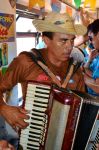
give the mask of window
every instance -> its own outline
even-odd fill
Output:
[[[26,50],[24,51],[29,51],[30,49],[35,47],[36,45],[35,37],[36,35],[36,30],[32,23],[32,19],[22,17],[18,17],[18,14],[16,14],[16,18],[18,18],[16,22],[16,34],[17,32],[16,36],[17,48],[17,54],[21,53],[19,52]]]

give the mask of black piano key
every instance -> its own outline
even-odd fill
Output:
[[[98,143],[98,139],[94,139],[96,140],[93,142]]]
[[[29,129],[32,129],[41,130],[42,126],[43,125],[39,126],[36,125],[35,127],[35,125],[31,125],[30,124]]]
[[[33,125],[42,127],[42,125],[40,124],[31,122],[30,124]]]
[[[28,150],[37,150],[36,148],[27,147]],[[38,150],[40,150],[38,149]]]
[[[46,99],[48,99],[48,97],[41,96],[37,95],[34,96],[36,97]]]
[[[48,102],[40,101],[34,100],[35,103],[46,104],[48,104]]]
[[[33,112],[32,115],[40,117],[42,117],[44,116]]]
[[[36,139],[31,138],[33,139],[28,138],[28,141],[39,142],[39,141],[40,140]]]
[[[38,145],[31,144],[27,143],[28,146],[39,147]]]
[[[39,139],[39,137],[35,136],[37,134],[33,135],[27,135],[31,138]]]
[[[37,89],[42,89],[47,91],[51,90],[48,88],[40,87],[36,86]]]
[[[29,133],[31,133],[35,135],[41,135],[41,134],[34,131],[30,131]]]
[[[43,106],[35,104],[33,106],[37,107],[38,108],[48,108],[45,106]]]
[[[45,92],[41,91],[35,91],[35,93],[48,95],[50,94],[48,93],[44,91]]]
[[[38,119],[38,118],[31,117],[32,121],[33,120],[41,121],[42,123],[42,119]]]
[[[40,130],[42,129],[32,126],[29,127],[32,129]]]

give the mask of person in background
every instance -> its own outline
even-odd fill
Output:
[[[90,55],[92,50],[94,50],[94,45],[93,47],[92,41],[90,37],[91,29],[91,23],[90,23],[87,28],[86,41],[85,48],[84,46],[83,50],[85,57],[85,64],[88,60],[89,58],[89,54]]]
[[[88,92],[90,95],[97,96],[99,97],[99,19],[96,20],[91,24],[90,37],[92,43],[95,49],[92,51],[91,52],[89,56],[89,58],[87,62],[87,64],[86,62],[84,66],[85,72],[84,77],[85,83],[87,86]]]

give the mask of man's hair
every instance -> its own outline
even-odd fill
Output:
[[[53,38],[54,32],[42,32],[42,36],[45,36],[52,40]]]
[[[92,34],[97,34],[99,31],[99,19],[96,19],[91,25],[90,31],[94,33]]]
[[[90,23],[87,27],[87,35],[92,29],[92,23]]]

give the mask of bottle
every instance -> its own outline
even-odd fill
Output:
[[[0,68],[2,65],[2,49],[0,47]]]
[[[8,44],[7,43],[3,43],[1,47],[2,51],[2,66],[8,65]]]

